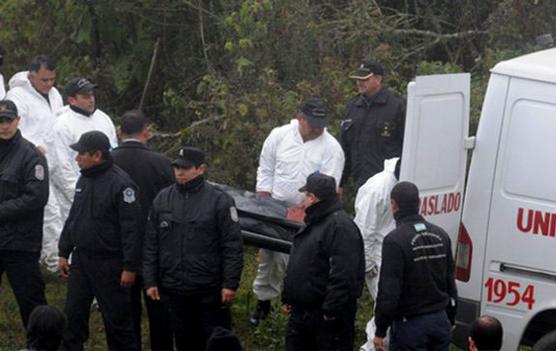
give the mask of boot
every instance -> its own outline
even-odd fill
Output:
[[[260,321],[266,319],[270,312],[271,306],[271,302],[270,300],[264,301],[258,300],[255,309],[252,313],[250,317],[250,323],[255,326],[258,325]]]

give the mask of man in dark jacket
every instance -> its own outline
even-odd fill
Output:
[[[22,137],[18,128],[19,118],[16,106],[11,100],[1,100],[0,105],[0,274],[5,272],[14,292],[19,308],[24,328],[27,324],[29,315],[36,306],[46,304],[44,292],[44,284],[38,262],[40,256],[42,237],[43,211],[48,199],[48,171],[45,158],[34,145]]]
[[[102,312],[108,346],[109,350],[137,350],[138,346],[133,327],[131,313],[130,287],[134,282],[140,261],[140,248],[139,227],[141,223],[141,211],[137,195],[137,186],[123,170],[114,164],[109,152],[110,145],[108,137],[100,131],[92,131],[82,134],[77,143],[70,145],[78,154],[76,159],[81,170],[81,175],[76,185],[74,200],[59,241],[59,270],[64,277],[69,277],[65,310],[68,320],[68,328],[64,337],[63,350],[80,350],[88,337],[88,321],[91,302],[95,296]],[[72,253],[71,267],[68,259]]]
[[[139,201],[141,205],[142,213],[140,231],[140,237],[144,238],[144,230],[149,212],[154,198],[160,190],[174,183],[174,175],[170,159],[150,149],[147,145],[150,134],[147,117],[140,111],[127,111],[122,117],[119,129],[120,145],[111,152],[115,164],[123,169],[139,187]],[[150,334],[150,346],[153,351],[162,350],[171,350],[173,346],[172,334],[170,328],[167,315],[161,301],[155,301],[149,298],[145,298],[145,303],[148,315]],[[141,344],[141,296],[144,292],[142,275],[139,271],[131,290],[134,325],[139,344]]]
[[[306,220],[307,225],[295,236],[286,273],[283,296],[284,308],[290,314],[286,334],[286,350],[353,350],[354,323],[357,306],[356,301],[361,294],[364,280],[365,263],[362,237],[356,225],[343,209],[336,193],[336,184],[334,178],[320,173],[314,173],[307,178],[306,185],[299,190],[305,192]]]
[[[382,250],[382,260],[375,316],[376,329],[374,343],[377,351],[385,350],[383,340],[390,325],[390,350],[449,350],[451,327],[455,322],[457,294],[454,275],[454,265],[449,237],[443,229],[424,220],[419,214],[419,191],[412,182],[400,182],[391,191],[391,205],[397,227],[385,237]]]
[[[340,142],[344,150],[346,160],[340,187],[345,186],[349,178],[353,177],[355,191],[375,174],[383,170],[383,160],[401,156],[405,122],[405,102],[400,96],[383,86],[384,68],[376,61],[364,61],[356,72],[349,77],[355,79],[359,95],[352,99],[347,108],[347,112],[341,124],[341,133]]]
[[[232,197],[205,181],[204,176],[207,169],[204,154],[200,149],[192,147],[182,147],[179,152],[179,156],[173,163],[176,179],[176,183],[162,190],[155,198],[150,215],[144,247],[144,267],[143,272],[147,293],[153,300],[166,299],[170,310],[172,328],[175,335],[177,350],[204,350],[207,340],[215,327],[219,326],[230,329],[231,319],[228,306],[234,299],[238,287],[243,266],[243,249],[237,212]]]

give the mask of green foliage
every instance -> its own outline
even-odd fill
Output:
[[[489,68],[500,60],[537,49],[533,41],[537,35],[554,32],[555,26],[553,19],[556,7],[553,2],[521,0],[489,1],[463,0],[456,2],[438,0],[432,1],[323,0],[314,2],[293,0],[195,1],[133,1],[6,0],[0,3],[0,42],[8,50],[3,71],[6,78],[26,67],[33,56],[44,51],[58,58],[58,82],[61,87],[68,79],[78,75],[86,76],[98,83],[97,100],[100,107],[118,120],[120,113],[139,106],[157,40],[159,45],[143,108],[151,117],[160,132],[170,132],[155,145],[170,155],[183,143],[193,143],[205,148],[211,161],[211,177],[238,186],[253,188],[259,150],[270,129],[294,119],[297,105],[308,96],[322,96],[328,103],[332,121],[330,129],[335,135],[346,104],[357,91],[347,76],[362,59],[373,58],[382,62],[386,69],[385,81],[388,86],[404,95],[408,82],[417,74],[472,71],[472,121],[477,122]]]

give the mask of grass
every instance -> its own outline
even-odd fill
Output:
[[[257,265],[257,249],[250,247],[246,247],[245,256],[245,265],[240,286],[235,303],[232,307],[233,327],[246,350],[284,350],[284,339],[287,317],[281,313],[280,301],[273,301],[273,310],[269,317],[258,326],[254,328],[248,321],[249,315],[255,304],[256,299],[251,289],[251,284],[255,277]],[[21,349],[25,346],[25,337],[16,302],[6,278],[4,276],[0,298],[0,351],[9,351]],[[365,288],[363,296],[358,302],[359,306],[356,318],[356,329],[355,344],[357,348],[366,341],[365,328],[367,322],[372,316],[373,305]],[[58,276],[48,272],[43,272],[46,285],[47,300],[51,304],[63,308],[66,292],[66,285]],[[95,310],[91,313],[90,328],[90,338],[86,346],[86,350],[107,350],[103,324],[99,312]],[[143,344],[144,350],[148,350],[148,324],[144,317],[143,328]]]

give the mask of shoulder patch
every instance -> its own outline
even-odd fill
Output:
[[[416,223],[415,225],[414,223],[414,228],[418,233],[423,232],[427,230],[426,225],[423,223]]]
[[[123,191],[123,198],[124,202],[131,204],[131,203],[135,202],[136,198],[134,189],[133,189],[129,187]]]
[[[230,209],[230,214],[232,221],[237,222],[239,221],[238,213],[236,208],[235,206],[231,206]]]
[[[43,166],[39,164],[38,163],[35,167],[34,174],[35,178],[40,181],[43,181],[45,177],[45,170]]]

